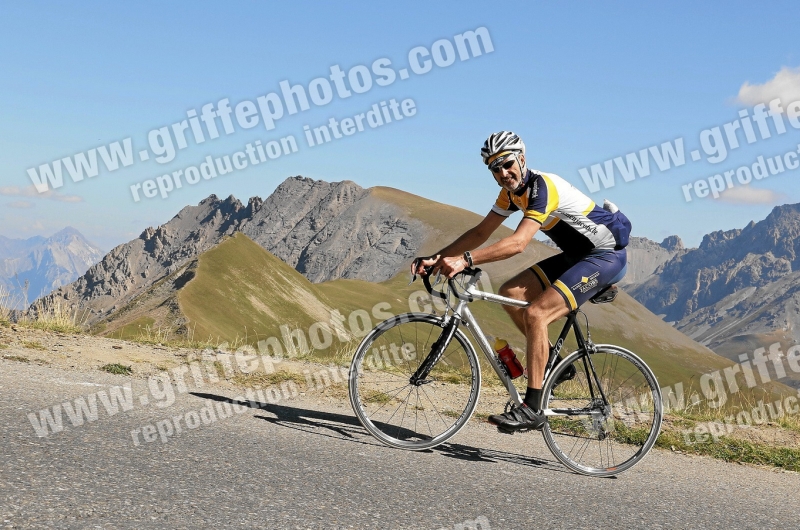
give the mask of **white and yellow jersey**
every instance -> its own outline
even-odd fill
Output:
[[[578,256],[585,255],[594,250],[611,250],[623,248],[627,245],[631,227],[630,222],[621,212],[612,213],[598,206],[588,197],[558,175],[527,169],[525,183],[517,192],[501,191],[492,209],[495,213],[507,217],[516,211],[522,211],[525,218],[531,219],[542,225],[541,229],[560,248],[567,254]]]

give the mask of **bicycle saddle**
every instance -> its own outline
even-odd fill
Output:
[[[618,288],[614,285],[609,285],[600,291],[590,299],[590,302],[596,304],[605,303],[609,303],[614,301],[618,293]]]

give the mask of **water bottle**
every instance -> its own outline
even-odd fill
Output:
[[[494,348],[499,358],[506,368],[512,380],[515,379],[523,375],[523,368],[520,362],[506,341],[498,338],[495,343]]]

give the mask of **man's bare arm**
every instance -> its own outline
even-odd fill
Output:
[[[487,247],[471,252],[474,265],[504,260],[523,252],[541,226],[539,223],[530,219],[523,219],[513,234]]]
[[[437,254],[443,257],[458,256],[467,251],[473,250],[485,243],[494,231],[504,222],[506,218],[494,212],[489,212],[489,214],[477,225],[466,232],[449,245],[440,250]]]
[[[452,243],[428,258],[416,261],[412,265],[412,273],[418,274],[422,273],[424,267],[434,265],[440,262],[440,260],[446,257],[453,257],[462,256],[464,252],[474,249],[485,243],[494,231],[504,222],[506,218],[491,211],[480,223],[463,234]]]
[[[523,219],[513,234],[487,247],[472,252],[473,265],[497,261],[509,258],[522,252],[526,247],[540,227],[539,223],[530,219]],[[424,260],[419,265],[420,270],[423,266],[433,265],[432,274],[441,273],[450,278],[468,266],[462,254],[457,253],[462,247],[457,247],[458,240],[441,251],[443,255]],[[444,251],[454,252],[454,256],[444,255]],[[468,232],[462,237],[468,236]]]

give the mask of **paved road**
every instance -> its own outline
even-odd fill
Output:
[[[26,414],[131,380],[102,373],[66,372],[23,363],[0,361],[0,413],[2,444],[0,471],[0,526],[15,528],[390,528],[451,529],[484,516],[492,528],[797,528],[799,475],[656,451],[637,467],[615,479],[594,479],[573,474],[554,461],[538,434],[503,436],[484,424],[473,422],[449,444],[425,453],[402,452],[379,445],[363,432],[347,405],[322,405],[309,395],[258,408],[241,407],[229,417],[168,438],[148,443],[141,434],[136,445],[130,431],[172,416],[183,416],[235,396],[231,391],[207,388],[179,396],[175,404],[161,410],[151,403],[110,417],[102,410],[96,421],[38,438]],[[144,395],[144,382],[133,381],[133,396]]]

